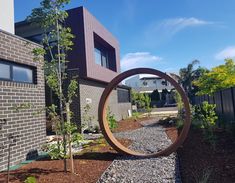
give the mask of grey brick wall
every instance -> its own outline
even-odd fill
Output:
[[[46,122],[45,113],[41,113],[36,115],[34,113],[46,106],[45,105],[44,74],[42,68],[42,63],[33,61],[32,49],[40,45],[35,44],[17,36],[10,34],[0,30],[0,59],[4,59],[15,63],[19,63],[28,65],[36,67],[36,73],[37,84],[31,84],[21,83],[6,81],[0,81],[0,121],[5,118],[7,121],[7,123],[0,126],[0,145],[4,145],[3,151],[0,148],[0,171],[6,168],[7,162],[7,144],[8,134],[12,133],[15,135],[19,135],[15,146],[11,147],[11,166],[16,164],[26,159],[26,156],[31,152],[39,149],[41,145],[45,142],[46,132]],[[18,112],[12,108],[16,105],[24,104],[25,103],[29,103],[34,105],[34,107],[29,108],[21,110]]]
[[[84,112],[84,108],[86,105],[86,99],[91,99],[92,101],[91,105],[90,103],[91,108],[90,113],[93,117],[94,115],[93,125],[98,125],[98,107],[100,99],[101,96],[103,91],[104,91],[105,85],[97,82],[87,80],[79,79],[80,96],[80,100],[81,116],[83,116]],[[115,118],[119,121],[119,120],[124,119],[128,117],[128,109],[131,109],[131,103],[118,103],[117,96],[117,90],[113,90],[108,101],[108,105],[110,108],[111,112],[115,114]],[[83,120],[82,119],[82,124],[84,124]]]

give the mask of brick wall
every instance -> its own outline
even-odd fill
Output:
[[[0,146],[3,145],[3,150],[0,149],[0,171],[6,168],[7,162],[7,152],[8,138],[7,138],[9,134],[19,135],[15,146],[11,147],[11,165],[14,165],[26,159],[26,156],[30,155],[34,151],[39,149],[41,145],[45,142],[46,132],[46,126],[45,113],[35,114],[38,110],[43,108],[45,105],[44,74],[42,68],[42,63],[33,61],[32,49],[40,45],[33,43],[14,35],[5,32],[0,30],[0,59],[8,60],[15,63],[19,63],[35,67],[36,69],[36,76],[37,84],[31,84],[21,83],[6,81],[0,81],[0,123],[3,119],[7,119],[7,123],[0,126]],[[32,104],[35,106],[30,108],[19,110],[18,112],[12,108],[16,105],[25,104],[23,103]]]
[[[101,84],[97,82],[87,80],[79,79],[80,98],[81,116],[84,114],[84,108],[86,105],[86,99],[91,99],[92,103],[90,104],[91,108],[90,113],[93,117],[94,115],[93,125],[97,125],[98,123],[98,107],[101,95],[104,90],[105,86],[104,84]],[[110,106],[110,108],[111,112],[115,114],[116,121],[117,120],[119,120],[124,119],[128,117],[128,109],[131,109],[131,103],[118,103],[117,98],[117,90],[113,90],[108,100],[108,106]],[[81,123],[84,124],[84,122]]]

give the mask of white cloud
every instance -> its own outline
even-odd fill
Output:
[[[124,70],[128,70],[134,68],[143,67],[147,67],[152,65],[162,60],[162,58],[151,54],[148,52],[137,52],[133,53],[127,53],[121,60],[121,69]]]
[[[219,60],[223,60],[227,58],[235,58],[235,46],[230,46],[226,48],[219,52],[215,55],[215,59]]]
[[[163,31],[167,31],[169,33],[174,34],[188,27],[202,26],[205,25],[213,24],[213,22],[209,22],[204,20],[197,19],[197,18],[192,17],[190,18],[179,18],[167,19],[161,22],[160,24],[156,25],[155,24],[155,29]]]
[[[214,24],[214,22],[211,22],[195,18],[196,17],[192,17],[188,18],[178,18],[166,19],[160,22],[155,22],[151,24],[146,28],[145,33],[145,39],[147,44],[154,44],[151,46],[155,46],[155,45],[168,40],[174,36],[177,33],[187,28],[192,27],[196,27],[210,25]]]

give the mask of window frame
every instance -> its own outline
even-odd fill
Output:
[[[109,64],[110,66],[109,62],[109,59],[108,50],[105,49],[100,47],[95,46],[94,49],[95,58],[95,62],[96,64],[108,69],[110,69]],[[97,63],[96,56],[96,54],[99,54],[99,63]],[[103,63],[106,62],[105,64]],[[103,59],[104,58],[106,59]]]
[[[36,67],[31,66],[18,63],[15,63],[7,60],[1,59],[0,58],[0,63],[3,64],[8,65],[10,68],[10,77],[9,79],[5,78],[1,78],[0,76],[0,81],[7,81],[19,83],[33,84],[37,84],[36,71]],[[31,70],[32,72],[32,82],[27,82],[14,80],[13,77],[13,69],[14,65],[16,67],[20,67]]]

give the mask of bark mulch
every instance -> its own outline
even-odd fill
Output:
[[[106,170],[115,158],[120,155],[107,144],[104,139],[98,139],[93,143],[83,150],[80,154],[75,156],[74,162],[76,175],[69,173],[63,173],[63,160],[54,160],[46,159],[34,162],[24,166],[17,170],[11,172],[10,183],[20,183],[24,182],[27,177],[33,176],[37,179],[37,183],[93,183],[97,181],[105,170]],[[145,117],[137,120],[132,119],[128,119],[118,122],[118,128],[113,131],[115,132],[126,131],[130,130],[134,130],[143,127],[139,122],[149,119]],[[131,144],[131,141],[126,139],[118,139],[118,141],[127,147]],[[5,182],[6,178],[6,173],[0,173],[0,183]],[[68,168],[69,166],[69,159],[68,161]]]
[[[75,156],[74,162],[76,175],[69,173],[63,173],[63,160],[52,160],[46,159],[34,162],[24,166],[17,170],[11,172],[10,183],[20,183],[24,182],[27,177],[33,176],[37,179],[37,183],[93,183],[97,181],[102,174],[108,167],[116,157],[120,155],[107,144],[104,139],[99,139],[88,147],[82,152],[78,155]],[[6,173],[0,173],[0,183],[5,182],[6,178]],[[118,140],[127,146],[131,144],[130,140],[120,139]],[[69,160],[68,165],[69,167]]]
[[[112,131],[115,133],[122,132],[126,131],[133,130],[143,127],[140,123],[140,122],[151,119],[152,118],[146,117],[142,117],[144,118],[140,118],[136,120],[133,118],[131,118],[119,121],[118,123],[118,127]]]
[[[203,177],[209,176],[209,180],[206,182],[213,183],[235,183],[235,137],[233,137],[225,131],[216,132],[216,144],[214,147],[211,145],[204,139],[202,131],[199,129],[191,129],[189,133],[187,138],[182,146],[177,151],[179,156],[180,162],[180,169],[182,181],[184,183],[190,183],[203,182]],[[175,140],[177,136],[177,131],[175,127],[166,127],[166,132],[171,139]]]

